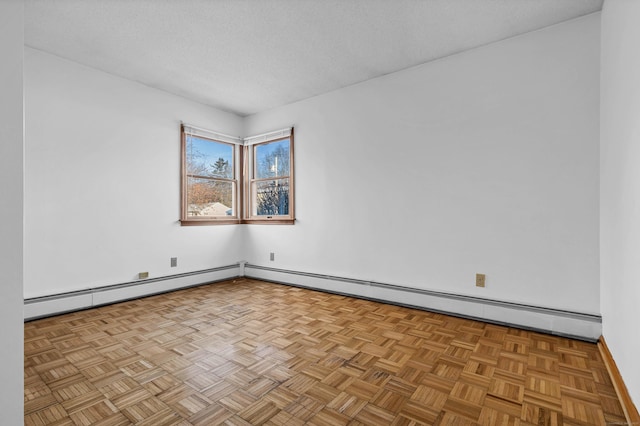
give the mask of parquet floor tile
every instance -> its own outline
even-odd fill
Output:
[[[595,344],[443,315],[249,279],[238,279],[25,323],[24,335],[25,373],[24,405],[25,425],[270,425],[274,426],[331,425],[602,425],[624,421],[624,415],[611,381]]]

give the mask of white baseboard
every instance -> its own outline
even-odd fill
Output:
[[[147,296],[218,281],[234,278],[241,275],[241,264],[236,264],[193,272],[143,280],[67,293],[27,299],[24,302],[24,320],[30,320],[60,314]]]
[[[243,261],[236,264],[206,270],[150,279],[49,296],[24,299],[24,320],[30,320],[147,296],[242,276],[378,301],[422,309],[500,324],[596,342],[602,333],[601,317],[596,315],[480,298],[419,289],[374,282],[252,265]]]
[[[419,289],[387,284],[325,275],[279,269],[243,263],[244,275],[249,278],[253,278],[368,299],[464,317],[499,324],[595,342],[602,334],[601,316],[596,315],[480,298]]]

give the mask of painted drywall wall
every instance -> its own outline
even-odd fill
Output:
[[[132,281],[136,279],[138,272],[149,271],[150,278],[222,266],[237,262],[241,257],[243,227],[216,226],[210,227],[183,227],[179,226],[180,140],[180,120],[234,135],[242,134],[242,118],[32,49],[25,48],[25,262],[24,293],[27,298]],[[178,268],[170,268],[170,257],[178,257]]]
[[[246,235],[246,260],[255,264],[477,296],[588,313],[599,313],[598,179],[599,103],[599,14],[592,15],[469,51],[283,107],[246,117],[246,133],[256,134],[290,125],[295,125],[296,197],[296,224],[292,226],[249,226]],[[487,287],[475,288],[475,273],[486,273]],[[275,261],[269,261],[269,252],[275,252]]]
[[[640,52],[637,47],[640,36],[640,2],[628,0],[608,1],[604,3],[602,14],[601,98],[601,155],[600,159],[601,177],[601,306],[603,318],[603,333],[636,407],[640,407],[640,366],[637,361],[640,350],[640,314],[638,308],[640,304],[640,191],[640,93]]]
[[[23,241],[23,60],[24,6],[22,0],[0,1],[0,84],[0,166],[0,270],[2,274],[0,281],[0,335],[2,339],[0,350],[0,412],[2,414],[2,424],[11,425],[23,424],[23,326],[22,319]]]

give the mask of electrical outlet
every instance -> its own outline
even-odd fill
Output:
[[[145,279],[149,277],[149,272],[142,272],[138,273],[138,279]]]
[[[276,253],[272,252],[270,254],[270,261],[274,261],[275,259],[275,254]]]
[[[485,274],[478,274],[477,272],[476,277],[476,286],[479,287],[485,287],[485,284],[486,278]]]
[[[177,257],[172,257],[170,260],[170,266],[173,267],[177,267]]]

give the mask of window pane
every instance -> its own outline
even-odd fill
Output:
[[[199,138],[191,135],[187,135],[186,146],[186,160],[187,174],[191,175],[216,177],[233,179],[234,175],[233,170],[233,146],[229,144]]]
[[[289,215],[289,178],[270,181],[266,181],[254,182],[252,190],[255,202],[253,215]]]
[[[290,167],[289,163],[290,157],[290,143],[288,138],[284,140],[262,144],[255,146],[255,178],[259,179],[286,176],[290,176]]]
[[[189,177],[187,185],[187,216],[194,217],[229,216],[235,216],[233,209],[234,204],[235,192],[234,184],[231,182],[218,181],[214,180]]]

